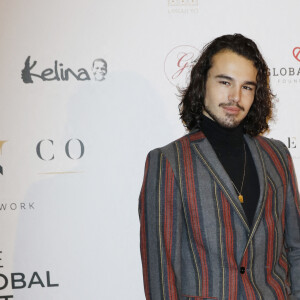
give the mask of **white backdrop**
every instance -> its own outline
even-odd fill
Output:
[[[296,0],[284,1],[246,1],[154,0],[76,1],[0,0],[0,104],[0,192],[0,299],[42,300],[55,299],[118,299],[139,300],[144,298],[139,247],[138,197],[142,181],[145,157],[149,150],[166,144],[183,135],[185,131],[179,120],[176,84],[183,85],[190,61],[206,43],[219,35],[240,32],[256,41],[270,67],[272,87],[277,96],[276,115],[269,135],[282,141],[290,148],[298,175],[300,171],[299,136],[300,55],[299,22],[300,1]],[[102,81],[95,80],[92,70],[93,60],[101,58],[107,62],[107,73]],[[25,67],[25,81],[20,75]],[[33,83],[27,83],[30,73]],[[63,80],[68,72],[69,80]],[[79,79],[72,75],[69,67]]]

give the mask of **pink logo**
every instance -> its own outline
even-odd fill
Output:
[[[300,62],[300,47],[295,47],[293,50],[293,55],[296,60]]]
[[[187,86],[189,82],[190,73],[191,69],[195,63],[197,58],[199,55],[199,50],[192,46],[185,45],[181,46],[178,46],[172,49],[167,55],[165,61],[165,67],[164,65],[165,74],[170,83],[180,88],[183,88]]]

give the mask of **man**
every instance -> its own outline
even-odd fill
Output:
[[[98,58],[93,61],[92,69],[93,75],[94,73],[95,80],[100,81],[101,81],[105,80],[105,77],[107,73],[107,63],[104,59]]]
[[[273,97],[269,87],[268,68],[257,47],[253,41],[239,34],[222,36],[214,40],[205,47],[198,61],[193,67],[189,86],[183,91],[180,106],[180,116],[190,133],[164,147],[153,150],[147,156],[144,179],[139,200],[139,211],[141,226],[141,251],[146,300],[255,299],[300,299],[300,212],[299,195],[291,156],[283,143],[260,135],[268,129]]]

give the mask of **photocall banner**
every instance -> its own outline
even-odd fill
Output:
[[[0,299],[33,300],[74,299],[118,299],[139,300],[144,298],[139,242],[138,198],[142,182],[146,155],[152,149],[165,145],[186,133],[178,114],[178,87],[187,86],[191,66],[204,45],[215,37],[229,33],[242,33],[257,42],[269,66],[272,90],[276,94],[275,113],[268,136],[282,140],[287,146],[292,154],[298,176],[300,176],[299,115],[300,76],[299,1],[253,1],[249,4],[236,0],[220,2],[194,0],[120,1],[75,1],[1,0],[0,5],[0,102]]]

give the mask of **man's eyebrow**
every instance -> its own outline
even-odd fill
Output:
[[[227,79],[227,80],[231,81],[235,80],[233,78],[227,75],[221,74],[217,75],[216,74],[215,78]],[[256,82],[252,81],[245,81],[244,84],[248,85],[252,85],[256,87],[257,86]]]
[[[250,81],[246,81],[245,84],[248,85],[252,85],[256,87],[257,86],[256,82]]]
[[[215,78],[227,79],[228,80],[233,81],[233,78],[227,75],[219,74],[220,75],[216,75]]]

